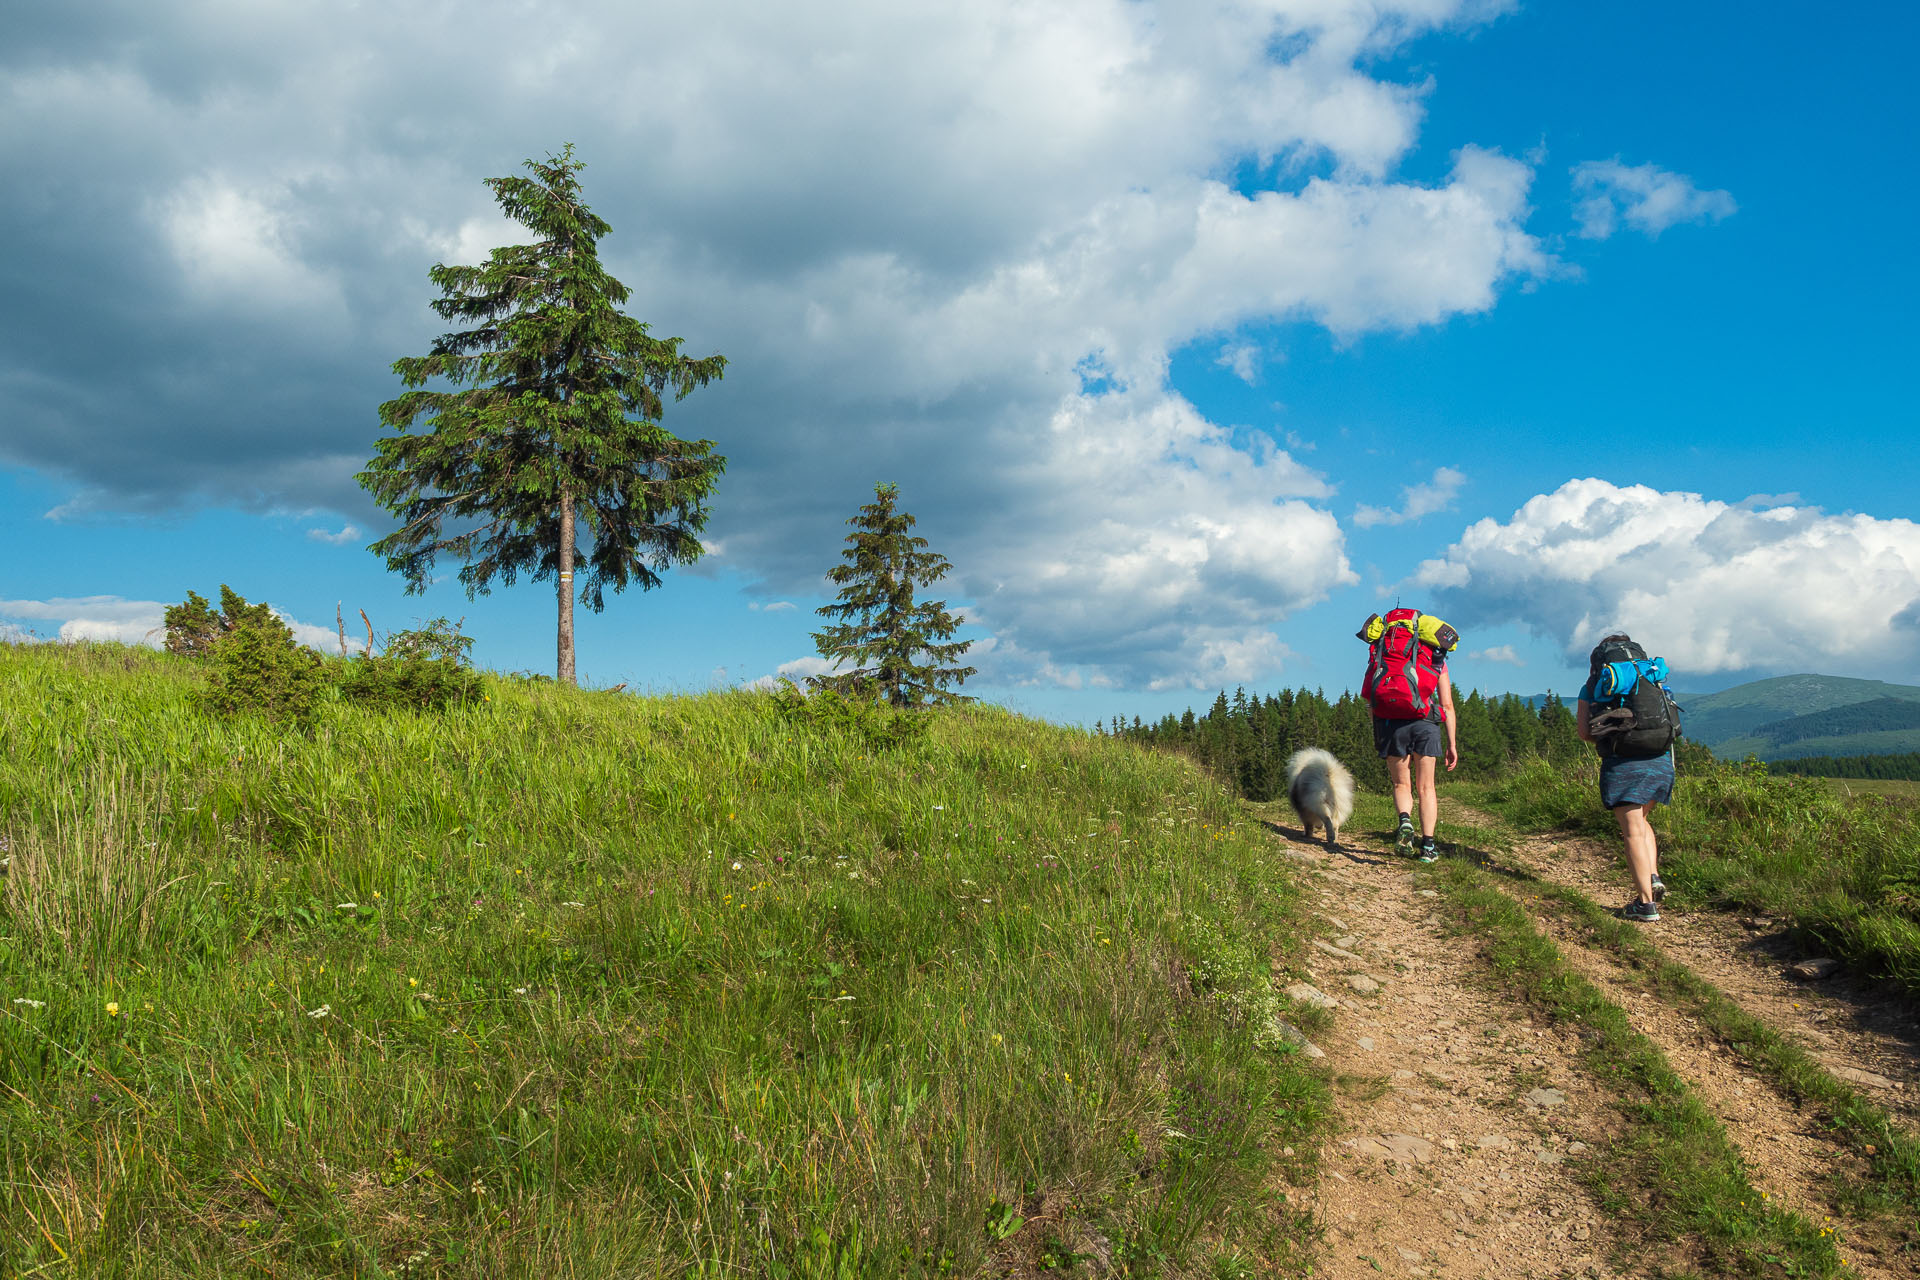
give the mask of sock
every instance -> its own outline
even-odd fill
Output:
[[[1433,849],[1436,843],[1434,835],[1423,836],[1422,843],[1423,848],[1428,849]]]

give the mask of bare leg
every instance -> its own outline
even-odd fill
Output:
[[[1396,814],[1413,812],[1413,788],[1410,773],[1410,763],[1408,757],[1387,757],[1385,761],[1389,774]]]
[[[1423,837],[1434,837],[1437,821],[1436,758],[1422,755],[1412,758],[1420,796],[1420,820]]]
[[[1653,899],[1651,880],[1657,865],[1657,837],[1647,818],[1648,804],[1623,804],[1615,808],[1614,812],[1626,845],[1626,854],[1631,876],[1640,901],[1651,903]]]

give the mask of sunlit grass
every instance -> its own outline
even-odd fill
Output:
[[[1305,1236],[1261,1191],[1276,1151],[1324,1118],[1319,1085],[1270,1035],[1269,952],[1297,935],[1292,882],[1225,793],[1181,761],[986,709],[942,714],[912,746],[878,751],[855,733],[791,722],[762,694],[642,699],[494,681],[488,701],[433,717],[330,706],[312,737],[199,713],[186,663],[138,649],[0,645],[0,833],[11,859],[0,922],[0,1142],[8,1170],[0,1227],[19,1270],[66,1261],[79,1274],[266,1274],[565,1275],[966,1273],[1027,1248],[991,1206],[1066,1205],[1047,1230],[1103,1239],[1114,1254],[1182,1260],[1218,1246],[1284,1258]]]

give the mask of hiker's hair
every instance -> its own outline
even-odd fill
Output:
[[[1604,636],[1590,653],[1590,675],[1598,674],[1601,666],[1600,655],[1602,649],[1611,643],[1630,641],[1631,637],[1625,632],[1616,632]]]

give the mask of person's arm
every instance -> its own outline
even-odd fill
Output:
[[[1459,760],[1456,725],[1457,719],[1450,678],[1447,668],[1443,666],[1439,672],[1439,691],[1444,710],[1447,740],[1445,767],[1450,771],[1454,770]]]
[[[1576,705],[1576,732],[1581,740],[1591,743],[1595,741],[1590,729],[1590,703],[1584,699],[1578,699]]]

